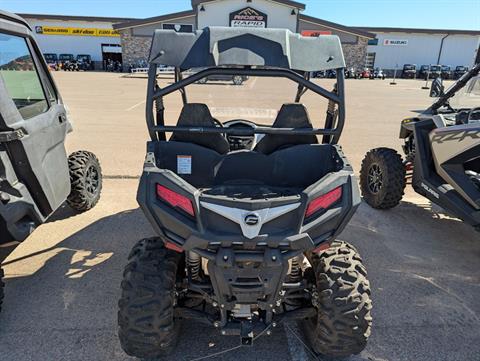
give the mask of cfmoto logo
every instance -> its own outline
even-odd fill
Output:
[[[258,225],[258,224],[260,220],[259,216],[256,214],[250,214],[246,216],[244,220],[245,224],[249,226],[254,226]]]

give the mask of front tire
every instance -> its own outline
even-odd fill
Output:
[[[160,239],[144,239],[134,247],[129,257],[129,263],[125,268],[123,281],[121,285],[122,293],[119,303],[118,321],[120,342],[123,349],[128,355],[140,358],[156,358],[168,355],[174,348],[178,337],[179,327],[178,322],[174,320],[175,285],[178,265],[181,258],[180,254],[166,249]]]
[[[363,198],[372,207],[378,209],[389,209],[398,205],[403,197],[406,184],[406,172],[402,158],[395,150],[387,148],[377,148],[367,153],[362,163],[360,174],[360,186]]]
[[[93,208],[98,202],[100,198],[102,189],[102,172],[100,164],[97,158],[93,153],[85,151],[77,151],[69,156],[68,160],[71,186],[71,192],[67,199],[69,206],[75,210],[81,212],[87,211]]]
[[[315,305],[319,310],[316,318],[304,321],[306,336],[315,352],[330,357],[347,357],[361,352],[365,348],[371,332],[372,319],[371,314],[372,304],[370,287],[366,270],[356,249],[346,242],[334,241],[330,248],[313,257],[312,264],[316,280],[317,294]]]

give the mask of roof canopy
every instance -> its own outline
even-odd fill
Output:
[[[156,30],[154,35],[149,62],[164,65],[178,67],[183,70],[194,68],[221,66],[254,66],[273,67],[304,71],[317,71],[346,67],[340,40],[337,36],[305,37],[285,29],[239,28],[219,27],[209,27],[193,33],[178,33],[172,30]]]

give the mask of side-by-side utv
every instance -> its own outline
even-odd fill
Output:
[[[432,94],[440,94],[439,98],[428,110],[416,117],[403,120],[401,125],[400,138],[404,139],[404,160],[394,149],[382,148],[374,149],[367,154],[362,164],[360,181],[363,197],[370,206],[380,209],[394,208],[402,199],[407,181],[410,178],[415,191],[446,210],[450,214],[461,219],[480,231],[480,58],[477,64],[445,92],[441,80],[437,79],[432,85]]]
[[[52,78],[47,64],[35,41],[32,30],[25,20],[13,14],[0,11],[0,264],[17,243],[25,240],[37,226],[43,223],[66,201],[76,211],[86,211],[95,206],[99,199],[102,187],[102,177],[100,165],[94,154],[86,151],[77,151],[67,157],[65,146],[66,134],[72,130],[66,108]],[[0,307],[3,299],[3,272],[0,268]]]
[[[360,196],[352,168],[338,144],[345,122],[344,59],[340,42],[337,36],[303,37],[286,30],[212,27],[193,33],[182,33],[166,30],[155,31],[151,49],[146,114],[151,139],[147,144],[147,153],[138,193],[138,202],[157,233],[157,237],[140,241],[132,250],[125,270],[119,307],[119,337],[125,353],[141,358],[155,358],[166,354],[175,347],[182,320],[193,319],[207,323],[223,335],[238,335],[243,345],[251,345],[257,337],[271,333],[282,321],[300,320],[312,348],[320,354],[340,357],[359,353],[365,348],[372,324],[370,286],[362,260],[353,246],[335,239],[345,227],[360,203]],[[299,85],[294,102],[282,105],[272,126],[259,125],[247,119],[233,119],[223,123],[214,118],[206,103],[188,103],[187,88],[211,75],[262,77],[279,78],[285,78]],[[324,128],[315,128],[301,98],[307,91],[328,99],[329,104]],[[166,126],[164,97],[177,91],[181,93],[184,104],[176,126]],[[336,70],[336,85],[333,90],[328,90],[309,80],[311,72]],[[175,67],[175,82],[162,88],[157,80],[157,68],[162,65]],[[182,74],[193,68],[205,68],[185,79]],[[239,101],[232,95],[232,105]]]

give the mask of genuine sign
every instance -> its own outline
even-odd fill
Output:
[[[230,27],[243,27],[266,28],[267,26],[267,20],[268,16],[264,13],[249,7],[236,11],[230,14]]]
[[[385,39],[383,45],[386,46],[407,46],[408,44],[408,40],[399,40],[397,39],[393,40],[389,39]]]
[[[109,37],[119,37],[120,35],[117,31],[112,29],[96,28],[84,28],[64,27],[40,26],[36,26],[34,31],[38,34],[45,35],[57,35],[80,36],[86,36]]]

